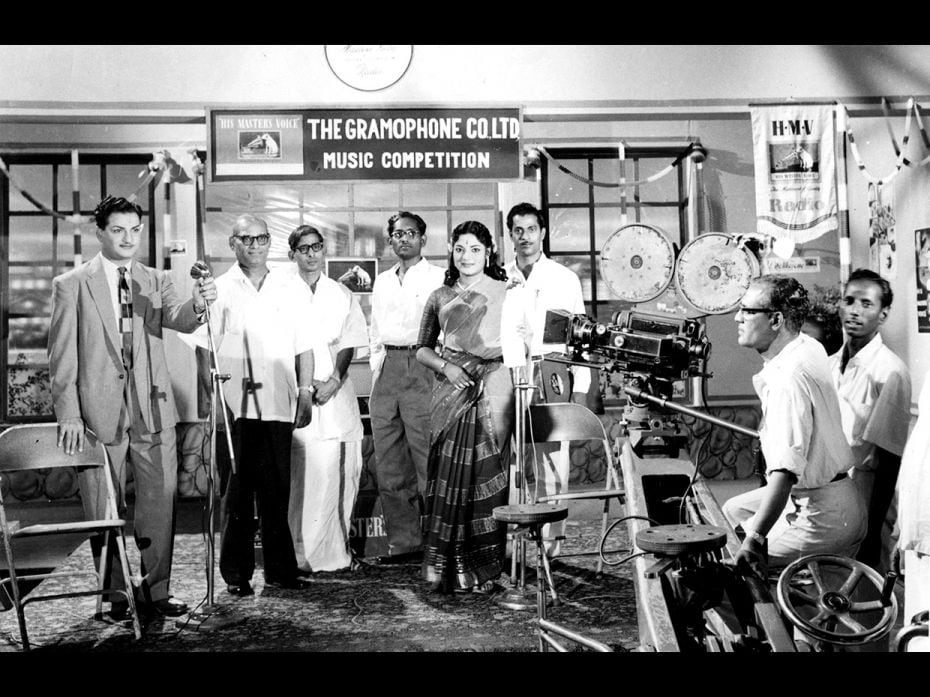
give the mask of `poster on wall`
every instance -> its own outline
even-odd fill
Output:
[[[290,109],[207,109],[210,183],[273,180],[335,181],[428,179],[433,180],[495,180],[521,179],[523,171],[521,146],[522,114],[520,108],[458,108]]]
[[[787,105],[751,107],[751,115],[754,150],[757,221],[757,231],[793,245],[800,245],[837,229],[837,207],[833,107],[829,105]]]
[[[896,251],[895,219],[893,206],[894,200],[894,191],[893,184],[881,185],[870,183],[868,192],[869,210],[869,268],[884,278],[890,280],[897,277]]]
[[[930,333],[930,305],[928,305],[928,295],[930,295],[930,228],[924,228],[915,230],[915,247],[917,276],[917,320],[919,333]]]

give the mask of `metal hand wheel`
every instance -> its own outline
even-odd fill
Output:
[[[863,563],[839,555],[815,554],[803,557],[789,564],[780,575],[777,585],[777,601],[782,612],[794,626],[810,636],[825,642],[842,645],[860,645],[876,640],[890,631],[894,624],[898,609],[897,600],[880,574]]]

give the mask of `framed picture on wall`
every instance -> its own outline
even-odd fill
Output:
[[[372,292],[374,283],[378,273],[378,259],[355,257],[335,257],[326,259],[326,276],[344,285],[354,293],[368,294]]]

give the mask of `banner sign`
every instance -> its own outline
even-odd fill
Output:
[[[820,273],[821,269],[820,256],[815,256],[803,257],[793,256],[787,259],[783,259],[774,254],[770,254],[762,258],[761,263],[761,270],[763,274],[776,274],[793,275],[801,273]]]
[[[790,238],[798,245],[838,229],[833,110],[831,105],[787,105],[751,108],[751,115],[754,149],[757,219],[758,232],[780,238]]]
[[[278,180],[306,180],[311,181],[432,179],[504,180],[522,178],[522,154],[520,143],[522,120],[520,108],[430,108],[386,109],[293,109],[289,110],[211,109],[208,113],[211,182]]]

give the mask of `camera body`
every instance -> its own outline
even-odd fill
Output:
[[[599,323],[585,315],[558,310],[547,312],[544,328],[544,343],[565,344],[567,354],[561,361],[597,367],[612,372],[620,372],[628,385],[663,400],[672,400],[675,383],[690,377],[710,377],[705,369],[711,346],[701,323],[694,319],[662,316],[632,311],[622,311],[615,313],[610,324]],[[676,455],[686,442],[680,428],[676,412],[630,396],[624,409],[623,424],[629,433],[634,450],[640,456],[650,453]]]

